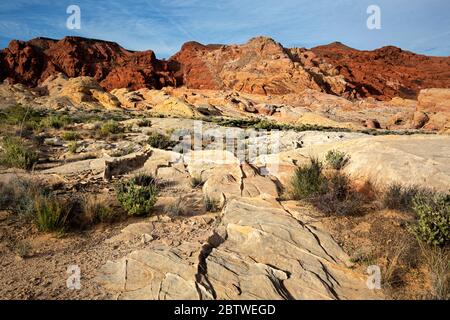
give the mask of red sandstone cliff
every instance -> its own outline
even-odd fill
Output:
[[[145,87],[158,89],[167,86],[185,86],[195,89],[230,89],[243,92],[274,95],[292,93],[300,93],[307,88],[351,98],[374,97],[381,100],[386,100],[396,96],[408,98],[416,98],[420,90],[426,88],[450,88],[450,57],[430,57],[407,52],[395,47],[386,47],[372,51],[361,51],[350,48],[338,43],[317,47],[310,50],[302,48],[286,48],[270,38],[257,37],[242,45],[205,45],[195,42],[188,42],[168,61],[158,60],[152,50],[140,52],[129,51],[112,42],[76,37],[67,37],[60,40],[38,38],[26,42],[13,40],[6,49],[0,50],[0,80],[8,79],[13,82],[18,82],[31,86],[35,86],[43,82],[48,76],[61,72],[70,77],[83,76],[93,76],[105,89],[123,88],[137,89]]]

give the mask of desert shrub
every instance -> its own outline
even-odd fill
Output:
[[[336,170],[340,170],[341,169],[347,164],[349,160],[349,156],[347,155],[343,152],[336,150],[330,150],[326,155],[326,161],[328,165],[332,168]]]
[[[17,218],[31,218],[34,214],[34,201],[36,197],[48,194],[50,190],[38,183],[28,180],[16,178],[10,181],[6,184],[4,183],[0,184],[0,209],[11,211]]]
[[[207,212],[218,212],[220,209],[220,204],[218,200],[212,198],[207,195],[205,195],[204,198],[204,207]]]
[[[287,125],[280,124],[273,121],[270,121],[266,119],[262,119],[251,127],[262,130],[268,130],[268,131],[273,130],[277,130],[290,129],[285,126]]]
[[[130,182],[139,186],[145,186],[156,185],[156,179],[151,175],[143,173],[141,173],[133,176],[130,180]]]
[[[50,115],[42,120],[42,125],[45,127],[49,128],[60,129],[72,123],[72,121],[70,117],[66,115]]]
[[[362,207],[364,203],[362,195],[353,190],[351,186],[350,179],[345,175],[339,172],[335,172],[331,177],[327,177],[325,184],[324,191],[315,195],[313,202],[316,207],[323,212],[330,215],[334,214],[339,215],[354,215],[358,214],[362,211]]]
[[[176,217],[184,214],[185,212],[185,205],[184,201],[182,197],[178,197],[175,201],[167,206],[165,212],[166,210],[167,215],[171,217]]]
[[[152,176],[146,175],[139,175],[130,179],[129,181],[121,182],[116,186],[116,195],[119,202],[129,215],[143,215],[148,214],[156,202],[157,198],[157,189],[155,180]]]
[[[419,194],[427,194],[431,196],[432,192],[428,190],[422,189],[416,186],[403,186],[397,183],[392,183],[394,184],[389,185],[383,194],[381,199],[382,207],[389,209],[403,211],[412,211],[413,201],[414,197]]]
[[[110,205],[103,200],[96,196],[86,196],[81,199],[81,216],[78,223],[81,227],[86,227],[93,224],[100,223],[108,223],[113,222],[119,219],[121,215],[119,211],[112,209]]]
[[[70,141],[72,142],[68,143],[67,147],[69,152],[73,153],[74,154],[75,154],[78,148],[78,143],[75,141]]]
[[[15,191],[10,184],[5,183],[1,181],[0,182],[0,210],[6,210],[10,209],[10,206],[14,203],[15,197]]]
[[[14,248],[13,246],[14,251],[19,257],[24,258],[28,257],[30,254],[32,250],[32,248],[29,242],[25,241],[19,241],[15,243],[14,244]]]
[[[165,135],[156,132],[152,132],[148,135],[149,137],[147,141],[148,143],[151,147],[165,150],[174,147],[175,143],[176,142],[171,141],[169,137]]]
[[[26,146],[23,139],[14,137],[5,137],[1,144],[2,144],[3,151],[0,151],[0,165],[8,167],[12,167],[30,170],[34,165],[38,160],[38,152],[31,147]]]
[[[418,193],[412,200],[413,203],[412,208],[417,217],[417,222],[411,229],[418,239],[418,240],[433,246],[446,246],[450,244],[450,194],[445,195],[437,193],[431,196],[426,194]]]
[[[69,221],[69,217],[72,210],[72,206],[69,202],[65,202],[52,196],[45,196],[41,197],[36,197],[34,206],[35,214],[35,223],[39,230],[45,232],[56,232],[60,233],[64,232],[66,228]]]
[[[151,120],[147,119],[142,119],[138,121],[137,124],[140,127],[151,127],[152,123]]]
[[[420,244],[422,255],[424,258],[425,264],[430,274],[431,286],[431,298],[439,300],[450,300],[450,249],[433,246],[429,246],[422,243]]]
[[[190,184],[192,188],[197,188],[203,185],[204,183],[203,179],[199,176],[194,176],[190,178]]]
[[[43,111],[34,109],[30,107],[24,107],[20,105],[15,106],[11,106],[2,110],[0,113],[0,122],[5,124],[12,125],[20,126],[24,129],[37,129],[41,126],[41,122],[45,115]]]
[[[311,162],[300,167],[295,170],[294,176],[291,182],[291,195],[292,199],[297,200],[308,198],[320,193],[323,192],[325,184],[325,178],[322,173],[322,166],[321,162],[314,158],[311,158]]]
[[[100,127],[100,134],[103,136],[107,136],[111,134],[118,134],[123,132],[123,128],[115,121],[113,120],[109,120]]]
[[[65,133],[64,131],[62,138],[67,141],[75,141],[80,139],[80,134],[76,132],[72,131],[66,131]]]

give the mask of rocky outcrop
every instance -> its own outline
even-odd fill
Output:
[[[38,85],[50,76],[60,72],[68,77],[89,76],[95,78],[107,91],[116,88],[128,88],[137,89],[145,87],[158,88],[177,85],[177,81],[172,74],[177,68],[177,62],[166,62],[156,59],[155,54],[150,50],[142,52],[135,52],[129,51],[112,42],[76,37],[66,37],[58,41],[46,38],[38,38],[28,41],[13,40],[0,54],[1,61],[0,80],[6,79],[32,86]]]
[[[311,49],[316,55],[335,67],[344,78],[350,89],[348,96],[353,98],[364,97],[373,97],[383,100],[388,100],[396,96],[416,99],[421,89],[428,88],[450,88],[450,57],[433,57],[415,54],[392,46],[385,47],[372,51],[362,51],[351,48],[337,42],[329,45],[316,47]]]
[[[186,42],[178,52],[167,61],[157,59],[151,50],[140,52],[129,51],[112,42],[76,37],[67,37],[60,40],[38,38],[28,41],[12,40],[8,47],[0,51],[0,81],[6,79],[31,86],[40,84],[51,75],[62,73],[68,77],[89,76],[94,78],[107,90],[126,88],[130,89],[174,87],[183,86],[193,89],[234,90],[242,92],[267,95],[299,94],[307,88],[349,98],[374,97],[381,100],[388,100],[396,96],[416,99],[420,89],[429,88],[450,88],[449,57],[430,57],[416,54],[393,47],[386,47],[372,51],[359,51],[337,43],[308,50],[303,48],[286,48],[272,39],[265,37],[256,37],[241,45],[205,45],[195,42]]]
[[[216,199],[221,194],[223,209],[215,228],[209,231],[207,241],[202,243],[186,242],[174,247],[149,242],[147,246],[115,261],[109,261],[100,269],[96,280],[117,299],[215,299],[224,300],[251,299],[373,299],[382,298],[381,292],[368,289],[367,277],[351,269],[350,259],[329,234],[308,223],[299,213],[293,214],[278,201],[278,189],[271,177],[263,176],[249,164],[240,162],[227,151],[195,151],[184,156],[184,170],[188,170],[191,176],[201,177],[205,182],[203,189],[205,196]],[[154,227],[150,221],[127,226],[118,236],[106,241],[113,243],[134,238],[151,239]],[[150,157],[143,169],[152,172],[176,166],[173,155],[159,152]],[[178,154],[178,161],[182,160]]]
[[[184,45],[179,53],[171,57],[170,61],[175,61],[181,64],[180,74],[183,78],[183,82],[188,88],[221,90],[222,89],[230,89],[243,92],[267,95],[276,94],[298,93],[308,88],[331,93],[340,94],[345,90],[345,81],[334,73],[325,71],[326,68],[314,68],[311,59],[307,61],[300,58],[298,53],[286,49],[280,44],[270,38],[258,37],[250,40],[245,44],[241,45],[205,46],[198,43],[191,42]]]
[[[338,150],[344,152],[350,157],[349,163],[344,167],[343,171],[356,181],[363,182],[370,181],[375,187],[382,189],[393,183],[397,183],[433,189],[443,192],[450,190],[450,137],[445,135],[440,136],[426,135],[415,135],[411,136],[384,136],[368,137],[335,143],[317,144],[304,148],[287,151],[276,155],[261,156],[255,160],[255,165],[259,167],[266,167],[280,182],[285,187],[289,186],[290,178],[295,167],[308,162],[311,156],[323,159],[329,150]]]
[[[256,299],[376,299],[382,297],[381,293],[368,289],[365,277],[349,269],[349,258],[328,234],[293,217],[279,204],[262,200],[244,198],[231,201],[223,211],[220,224],[204,246],[186,243],[174,249],[164,246],[151,246],[147,249],[136,251],[115,262],[110,261],[100,270],[97,281],[120,299],[218,299],[223,300]]]
[[[51,76],[44,81],[39,88],[39,90],[44,91],[48,94],[48,101],[47,103],[55,107],[70,104],[74,106],[82,105],[86,107],[100,106],[100,107],[108,109],[114,109],[119,108],[121,104],[116,97],[103,89],[93,77],[84,77],[68,78],[60,73]]]

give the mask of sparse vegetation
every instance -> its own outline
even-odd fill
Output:
[[[72,142],[68,143],[67,147],[69,152],[73,153],[74,155],[77,151],[78,147],[78,143],[75,141],[70,141]]]
[[[204,182],[201,176],[194,176],[190,178],[190,184],[192,188],[198,188],[204,184]]]
[[[67,141],[75,141],[80,139],[80,134],[76,132],[72,131],[67,131],[63,133],[62,138]]]
[[[177,197],[175,201],[170,204],[166,207],[166,212],[168,216],[172,217],[176,217],[184,214],[185,206],[185,204],[183,199],[180,195],[180,197]]]
[[[23,258],[27,258],[30,254],[32,250],[32,248],[29,242],[27,241],[19,241],[15,243],[14,244],[14,251],[19,257]]]
[[[50,115],[43,119],[42,124],[44,127],[58,129],[64,128],[66,126],[72,123],[72,119],[69,117],[70,116],[57,114],[58,115]]]
[[[354,215],[360,213],[362,210],[364,202],[363,196],[356,192],[352,187],[349,178],[344,174],[338,171],[334,172],[330,175],[323,174],[323,166],[321,162],[315,158],[311,158],[311,162],[296,169],[291,182],[290,193],[290,198],[294,200],[307,200],[313,204],[324,213],[328,215],[334,214],[341,215]]]
[[[67,226],[68,221],[71,210],[73,209],[70,203],[63,201],[52,196],[46,196],[42,197],[36,197],[34,206],[35,212],[35,221],[36,225],[40,231],[47,232],[55,232],[60,233],[64,232]]]
[[[414,195],[412,208],[417,216],[417,222],[411,229],[418,239],[420,241],[430,245],[443,247],[450,245],[450,195],[446,195],[437,193],[431,196],[427,194],[419,194]]]
[[[421,251],[425,261],[427,268],[430,273],[430,277],[432,290],[430,294],[432,299],[443,300],[450,300],[450,249],[433,246],[428,246],[421,243]]]
[[[34,215],[34,202],[36,197],[45,195],[49,193],[48,189],[38,183],[28,180],[16,178],[6,183],[0,183],[0,209],[7,210],[13,213],[15,217],[22,218],[32,218]]]
[[[404,186],[398,183],[394,183],[389,185],[382,195],[381,199],[381,203],[383,208],[408,212],[412,211],[413,201],[414,197],[420,193],[425,194],[431,195],[433,193],[431,191],[422,189],[416,186]]]
[[[172,142],[168,136],[155,132],[152,132],[148,134],[149,137],[147,141],[148,143],[151,147],[166,150],[171,148],[175,146],[175,144],[173,141]]]
[[[205,195],[204,198],[204,206],[206,211],[209,212],[218,212],[220,209],[220,204],[218,200],[212,198],[207,195]]]
[[[118,200],[124,209],[127,211],[128,215],[144,215],[148,214],[156,202],[157,198],[157,189],[155,179],[151,176],[142,174],[134,177],[128,181],[120,182],[116,187],[116,195]]]
[[[24,107],[20,105],[12,106],[2,110],[0,113],[0,122],[7,125],[19,126],[21,132],[24,130],[33,130],[37,129],[41,126],[41,122],[45,115],[44,111],[34,109],[30,107]]]
[[[38,153],[35,149],[30,146],[26,146],[24,140],[20,138],[14,137],[5,137],[1,144],[3,149],[0,153],[0,165],[8,167],[12,167],[30,170],[38,160]]]
[[[116,221],[120,218],[120,212],[112,209],[110,205],[105,200],[100,198],[97,196],[86,196],[82,198],[81,207],[81,216],[78,223],[82,227],[90,226],[90,225],[98,223],[110,223]]]
[[[112,157],[120,157],[133,153],[135,150],[133,145],[131,143],[124,148],[116,150],[109,152],[109,155]]]
[[[292,199],[297,200],[305,199],[310,198],[320,193],[323,193],[325,186],[326,182],[325,178],[322,173],[322,165],[320,161],[312,157],[310,163],[309,163],[297,168],[295,171],[294,176],[291,182],[291,195]]]
[[[352,188],[349,178],[345,175],[339,172],[335,172],[331,177],[327,177],[326,180],[324,191],[317,194],[312,201],[316,207],[324,213],[330,215],[334,214],[350,216],[358,214],[362,212],[364,201],[363,197]]]
[[[343,152],[336,150],[330,150],[326,155],[326,161],[328,165],[332,168],[336,170],[341,170],[348,162],[350,157]]]
[[[140,127],[151,127],[152,123],[150,119],[142,119],[138,121],[137,124]]]
[[[100,134],[105,137],[110,135],[113,134],[118,134],[123,132],[123,128],[119,125],[119,123],[114,120],[109,120],[100,127]]]

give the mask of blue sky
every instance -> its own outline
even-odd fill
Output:
[[[26,40],[39,36],[61,38],[67,35],[73,35],[115,41],[127,49],[138,50],[153,49],[159,57],[168,57],[179,50],[184,41],[194,40],[204,43],[243,43],[253,36],[264,35],[272,37],[287,47],[311,47],[332,42],[339,41],[358,49],[373,49],[388,45],[395,45],[421,54],[450,56],[450,0],[267,0],[111,0],[107,1],[65,0],[54,1],[42,0],[1,0],[0,5],[0,48],[6,47],[11,38]],[[81,8],[81,30],[67,30],[66,25],[67,15],[66,8],[73,3]],[[371,3],[381,7],[381,30],[369,30],[366,25],[367,16],[366,9]]]

